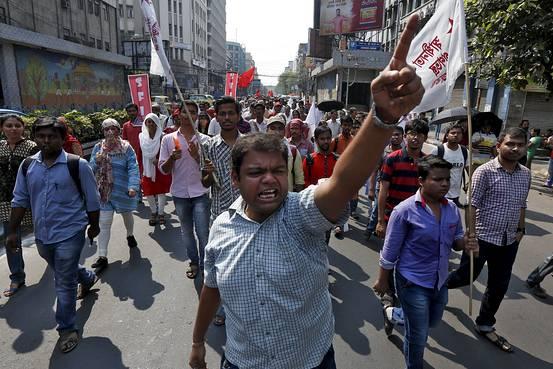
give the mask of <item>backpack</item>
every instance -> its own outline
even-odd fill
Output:
[[[464,161],[464,168],[466,167],[468,158],[468,151],[466,147],[462,145],[459,145],[462,151],[462,153]],[[445,149],[444,144],[439,144],[437,147],[437,156],[443,159],[445,151]],[[465,171],[463,168],[463,175],[462,180],[463,184],[462,185],[464,189],[466,186],[466,182]]]
[[[79,192],[80,197],[84,199],[84,194],[82,188],[80,179],[79,166],[80,156],[68,153],[67,154],[67,166],[71,177],[73,181]],[[30,165],[35,159],[31,157],[27,157],[23,162],[21,167],[23,175],[25,178]]]
[[[312,153],[308,153],[305,159],[308,171],[308,176],[310,180],[311,178],[311,169],[314,164],[314,159],[311,154]],[[338,160],[339,156],[339,155],[333,152],[332,153],[333,155],[335,160]]]

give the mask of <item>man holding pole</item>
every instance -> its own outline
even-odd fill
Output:
[[[468,228],[477,235],[479,246],[479,255],[475,255],[473,280],[477,278],[486,262],[488,266],[488,278],[487,287],[482,299],[480,311],[476,321],[476,331],[505,352],[512,352],[513,348],[509,342],[495,332],[496,314],[507,290],[519,244],[525,233],[525,215],[526,203],[531,181],[530,171],[518,163],[521,157],[526,154],[527,142],[526,132],[519,128],[509,128],[500,135],[497,145],[498,157],[475,169],[472,180],[472,196],[470,200],[470,212]],[[459,269],[450,274],[447,284],[448,288],[456,288],[473,283],[470,279],[470,255],[464,251]]]
[[[332,344],[334,332],[331,300],[328,289],[328,261],[324,232],[347,219],[347,203],[363,184],[376,165],[384,148],[401,116],[410,111],[419,103],[424,92],[419,78],[406,61],[409,45],[416,30],[418,17],[414,15],[410,18],[389,65],[370,85],[374,103],[371,113],[355,138],[336,165],[332,176],[320,185],[310,187],[299,193],[288,192],[287,149],[282,140],[274,135],[251,134],[237,140],[232,152],[232,177],[234,185],[240,189],[241,197],[215,221],[206,250],[205,281],[201,294],[192,340],[192,349],[189,362],[191,368],[205,369],[205,335],[220,302],[224,305],[227,315],[226,322],[227,344],[221,367],[233,369],[272,369],[283,368],[306,369],[336,369]],[[359,158],[363,158],[365,165],[358,166]]]

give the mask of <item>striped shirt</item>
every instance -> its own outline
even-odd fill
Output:
[[[388,221],[392,210],[397,205],[404,200],[415,194],[419,188],[418,171],[416,160],[409,156],[406,147],[388,154],[382,166],[380,180],[390,182],[386,203],[385,214],[385,220]],[[425,156],[421,151],[420,157]]]
[[[507,172],[501,165],[497,157],[487,163],[480,166],[475,170],[472,180],[472,194],[471,205],[476,208],[476,234],[479,239],[498,246],[511,245],[516,241],[516,233],[519,223],[521,209],[526,208],[526,202],[531,182],[531,174],[529,169],[519,164],[516,165],[515,170],[511,173]]]

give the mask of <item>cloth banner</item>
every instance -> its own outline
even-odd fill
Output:
[[[232,72],[228,72],[227,71],[226,76],[225,95],[228,96],[236,97],[238,84],[238,73]]]
[[[465,19],[463,0],[441,0],[434,14],[421,31],[417,34],[412,42],[406,61],[415,67],[425,89],[425,93],[421,102],[412,112],[423,112],[447,105],[451,99],[451,95],[457,79],[464,71],[464,65],[468,60],[468,54]]]
[[[159,75],[165,77],[168,85],[172,85],[172,77],[171,68],[165,53],[164,51],[160,28],[152,1],[153,0],[141,0],[141,7],[146,25],[151,37],[151,55],[150,74]]]
[[[142,122],[144,121],[144,117],[151,112],[151,102],[149,86],[149,79],[148,74],[139,74],[137,75],[129,75],[128,80],[130,89],[130,93],[132,98],[132,102],[138,106],[138,116]]]
[[[254,78],[255,71],[255,67],[252,67],[241,75],[239,76],[238,83],[238,87],[241,88],[246,88],[250,85]]]

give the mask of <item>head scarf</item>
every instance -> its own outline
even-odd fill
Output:
[[[109,134],[100,144],[100,149],[95,158],[96,164],[98,168],[95,175],[102,203],[108,203],[113,187],[114,180],[113,179],[112,164],[111,155],[120,154],[125,154],[129,145],[127,141],[122,140],[119,136],[119,134],[115,135]],[[108,118],[102,122],[102,129],[114,126],[120,130],[120,125],[114,118]]]
[[[163,131],[159,117],[155,113],[150,113],[144,118],[144,122],[142,126],[142,131],[139,135],[140,146],[141,148],[143,160],[143,175],[155,182],[156,174],[156,168],[154,162],[159,152],[160,148],[161,138],[163,134]],[[153,121],[156,125],[156,131],[153,139],[151,137],[148,128],[146,124],[147,120]]]

